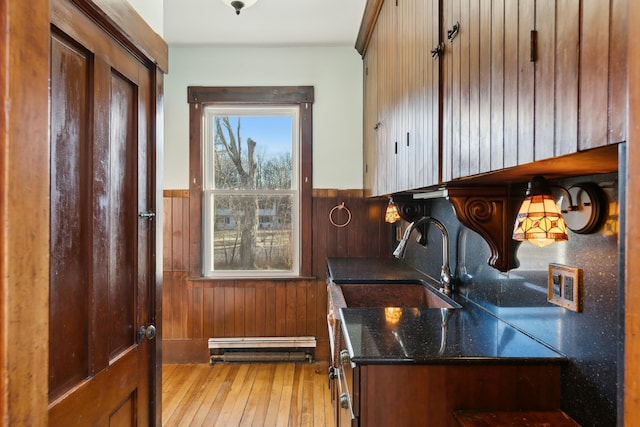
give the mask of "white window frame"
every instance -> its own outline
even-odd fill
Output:
[[[271,105],[259,104],[228,105],[218,104],[210,104],[203,107],[202,121],[202,145],[201,149],[203,154],[202,169],[202,276],[206,278],[263,278],[296,277],[300,276],[301,262],[301,184],[300,180],[301,156],[301,135],[299,105],[291,105],[275,104]],[[212,202],[216,195],[287,195],[292,197],[292,265],[290,270],[275,269],[237,270],[222,270],[214,268],[212,258],[215,215],[212,215]],[[290,189],[274,190],[261,190],[215,189],[215,183],[213,157],[211,151],[214,147],[211,143],[214,132],[213,125],[215,116],[278,116],[276,115],[288,116],[292,118],[292,180]]]

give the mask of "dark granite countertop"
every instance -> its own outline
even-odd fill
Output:
[[[409,307],[389,314],[384,308],[340,308],[344,336],[352,361],[359,364],[400,363],[461,364],[478,363],[514,363],[519,364],[564,363],[568,361],[566,357],[507,323],[502,321],[483,308],[459,296],[454,299],[461,305],[462,309],[417,308]],[[434,280],[396,259],[332,258],[328,260],[329,277],[335,284],[395,282],[418,280],[437,286]]]

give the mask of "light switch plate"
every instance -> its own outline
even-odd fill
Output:
[[[548,273],[548,301],[552,303],[566,308],[576,312],[582,311],[582,292],[583,270],[576,267],[571,267],[554,263],[550,263]]]

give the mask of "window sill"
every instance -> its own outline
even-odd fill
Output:
[[[253,277],[249,276],[243,277],[221,277],[219,278],[215,277],[211,277],[198,276],[194,277],[189,277],[189,282],[214,282],[218,283],[229,282],[234,282],[241,281],[246,282],[250,281],[252,282],[295,281],[302,281],[317,280],[317,276],[303,276],[261,277]]]

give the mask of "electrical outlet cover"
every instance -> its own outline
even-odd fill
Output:
[[[580,312],[582,309],[582,288],[583,270],[579,268],[566,266],[561,264],[550,263],[548,275],[548,296],[547,300],[551,303],[564,307],[573,311]]]

